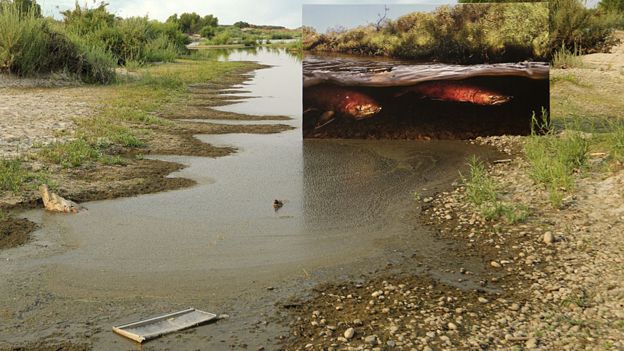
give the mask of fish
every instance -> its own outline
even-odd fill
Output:
[[[414,94],[424,98],[441,101],[458,102],[468,103],[485,106],[493,106],[505,104],[513,99],[513,97],[502,94],[496,91],[481,87],[470,83],[457,81],[433,81],[421,83],[413,86],[406,87],[394,96],[399,97],[408,94]]]
[[[305,112],[312,110],[318,110],[323,112],[318,120],[315,128],[320,128],[331,122],[338,116],[354,120],[362,120],[370,118],[376,115],[382,110],[382,106],[372,97],[364,93],[352,89],[335,86],[315,86],[304,89],[304,106],[309,107]]]

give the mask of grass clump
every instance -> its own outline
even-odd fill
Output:
[[[0,160],[0,191],[11,191],[15,193],[19,192],[22,188],[23,184],[27,182],[29,178],[29,173],[22,168],[22,163],[18,160]]]
[[[555,68],[565,69],[572,68],[578,68],[583,67],[583,62],[581,58],[581,53],[580,48],[576,47],[572,50],[566,48],[565,44],[562,44],[561,48],[554,52],[552,60],[552,66]]]
[[[530,213],[529,208],[524,205],[512,205],[499,200],[499,194],[500,186],[493,178],[489,176],[484,164],[475,156],[470,158],[468,163],[470,170],[468,177],[461,176],[465,188],[468,201],[475,205],[486,220],[490,221],[493,220],[503,219],[509,223],[513,224],[526,221]]]
[[[607,135],[607,143],[610,150],[611,155],[615,160],[620,162],[624,162],[624,122],[620,120],[616,121],[609,122],[610,127],[610,131]]]
[[[73,168],[81,166],[87,162],[94,162],[99,160],[102,156],[101,150],[93,145],[83,138],[80,138],[73,141],[65,143],[58,143],[52,144],[41,151],[40,154],[43,158],[67,168]]]
[[[26,188],[30,188],[35,187],[44,182],[48,182],[47,175],[43,172],[31,172],[24,168],[22,161],[15,159],[4,159],[0,161],[0,192],[10,191],[17,194]]]
[[[590,144],[585,135],[572,128],[567,128],[565,135],[557,135],[550,124],[538,127],[545,132],[541,135],[534,131],[524,144],[524,152],[530,167],[530,176],[536,182],[545,186],[548,190],[551,203],[556,208],[561,207],[565,193],[574,187],[573,174],[580,171],[586,164]]]

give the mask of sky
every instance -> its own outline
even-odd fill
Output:
[[[231,24],[238,21],[243,21],[255,24],[278,25],[294,28],[300,27],[302,23],[302,4],[325,4],[329,3],[344,4],[377,4],[374,11],[359,17],[354,15],[344,19],[352,22],[358,19],[365,19],[364,23],[375,20],[378,12],[383,11],[383,4],[412,4],[416,3],[431,4],[455,3],[455,0],[424,0],[420,1],[408,0],[393,0],[382,2],[377,0],[251,0],[107,0],[110,11],[121,17],[142,16],[148,15],[152,19],[165,20],[173,13],[196,12],[201,15],[212,14],[218,17],[220,24]],[[46,14],[60,19],[59,11],[66,10],[74,7],[75,0],[38,0]],[[94,5],[94,0],[77,0],[82,6],[85,2],[90,6]],[[391,11],[388,16],[396,16],[398,11]]]

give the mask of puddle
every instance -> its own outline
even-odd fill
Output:
[[[34,244],[0,253],[0,295],[9,297],[0,301],[0,340],[10,343],[28,342],[48,337],[91,342],[97,350],[132,349],[133,344],[110,333],[110,326],[190,306],[233,316],[229,320],[151,342],[144,349],[230,349],[231,345],[266,346],[284,329],[271,324],[257,327],[280,299],[302,291],[300,282],[309,277],[309,284],[383,266],[385,262],[416,253],[434,266],[456,262],[454,258],[445,256],[449,243],[434,240],[426,229],[419,227],[413,192],[444,186],[457,175],[457,169],[470,154],[490,155],[486,149],[460,142],[367,141],[315,140],[301,141],[301,65],[296,59],[282,52],[259,50],[255,54],[235,52],[229,59],[257,60],[275,67],[258,71],[251,81],[241,86],[256,98],[219,108],[224,111],[292,116],[290,123],[298,129],[279,134],[265,135],[235,134],[198,136],[201,140],[216,145],[235,146],[240,152],[222,158],[158,157],[190,166],[173,175],[197,179],[198,185],[190,189],[84,204],[89,210],[74,216],[54,215],[34,210],[25,214],[41,226]],[[282,199],[286,205],[276,213],[272,206],[273,199]],[[479,261],[461,263],[466,267],[478,272]],[[265,289],[277,286],[277,292]]]

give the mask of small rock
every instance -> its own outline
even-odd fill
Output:
[[[480,303],[487,303],[490,302],[486,299],[482,297],[479,297],[478,300]]]
[[[457,330],[457,328],[456,324],[455,324],[451,322],[450,321],[447,325],[448,329],[451,330]]]
[[[545,243],[549,245],[553,243],[554,241],[554,237],[552,233],[553,232],[547,231],[544,235],[543,239],[544,243]]]
[[[495,261],[491,261],[490,265],[495,268],[500,268],[501,266],[501,264]]]
[[[349,340],[353,338],[355,334],[355,329],[353,328],[348,328],[344,333],[344,335],[345,339]]]
[[[377,345],[378,343],[378,339],[376,335],[372,335],[365,337],[364,342],[373,346]]]
[[[538,340],[535,338],[531,338],[526,341],[525,346],[528,349],[533,349],[537,348]]]

